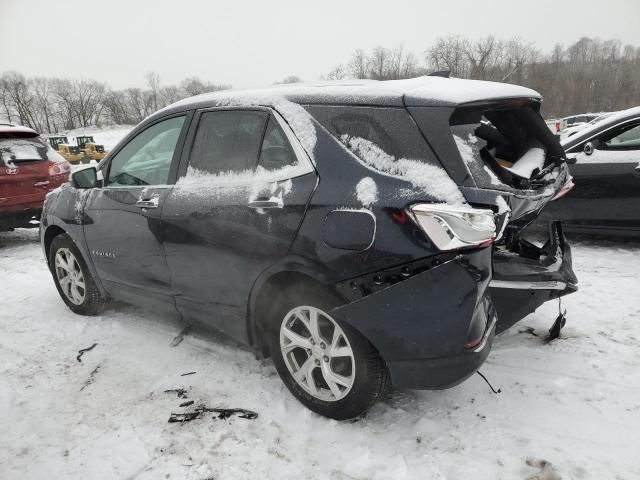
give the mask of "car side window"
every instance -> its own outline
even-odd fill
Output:
[[[626,126],[622,131],[618,130],[611,135],[604,139],[604,145],[607,150],[633,150],[640,149],[640,124]]]
[[[226,110],[205,112],[201,116],[189,158],[189,167],[205,174],[220,175],[228,173],[236,173],[253,172],[257,166],[268,117],[268,113],[261,111]]]
[[[137,135],[122,148],[110,161],[108,177],[105,183],[106,186],[121,186],[162,185],[168,182],[171,164],[181,130],[185,120],[185,116],[179,116],[162,121],[149,127]]]
[[[258,165],[267,170],[272,171],[280,169],[297,163],[297,159],[293,150],[285,134],[274,117],[270,116],[262,145]]]

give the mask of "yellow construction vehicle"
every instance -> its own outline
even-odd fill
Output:
[[[56,136],[48,136],[48,140],[52,148],[56,150],[66,160],[71,163],[77,163],[85,159],[86,156],[84,151],[75,146],[71,146],[66,136],[54,135]]]
[[[76,143],[78,147],[89,159],[99,161],[105,157],[106,153],[103,145],[99,145],[94,142],[93,136],[77,136],[76,139]]]
[[[77,147],[66,144],[58,144],[58,153],[64,157],[68,162],[73,163],[79,163],[83,161],[86,157],[85,152],[81,150]]]

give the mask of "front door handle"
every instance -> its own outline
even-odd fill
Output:
[[[283,204],[282,199],[278,197],[272,197],[270,198],[259,198],[251,201],[247,204],[251,208],[259,209],[270,208],[282,208]]]
[[[136,202],[136,206],[140,207],[141,208],[158,208],[159,204],[159,200],[157,196],[149,199],[141,199]]]

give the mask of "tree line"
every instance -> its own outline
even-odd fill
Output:
[[[232,88],[227,85],[216,84],[204,81],[196,77],[187,78],[175,85],[161,86],[159,75],[155,72],[148,72],[145,77],[145,88],[129,88],[121,90],[111,90],[107,84],[93,80],[78,80],[42,77],[28,78],[17,72],[5,72],[0,78],[0,117],[4,116],[11,123],[16,123],[30,127],[42,133],[52,133],[86,126],[115,124],[130,125],[136,124],[155,111],[179,100],[198,94]]]
[[[452,77],[505,82],[526,86],[538,91],[544,96],[543,113],[547,118],[587,112],[614,111],[640,105],[640,47],[625,45],[619,40],[606,40],[584,37],[566,47],[558,44],[548,53],[541,52],[533,43],[517,38],[506,40],[489,35],[483,38],[471,39],[456,35],[437,38],[431,47],[424,51],[424,60],[421,64],[413,53],[403,51],[402,47],[391,49],[378,46],[368,53],[360,49],[354,51],[346,63],[338,65],[326,75],[325,79],[338,79],[349,78],[387,80],[410,78],[436,71],[449,71]]]
[[[422,58],[400,46],[395,48],[377,47],[368,52],[357,48],[346,62],[338,65],[322,78],[330,81],[350,78],[385,80],[411,78],[442,70],[449,71],[452,77],[508,82],[531,87],[544,95],[543,112],[546,118],[578,113],[618,110],[640,105],[640,47],[625,45],[620,41],[584,37],[569,46],[556,45],[551,52],[543,53],[533,43],[517,38],[505,40],[490,36],[474,39],[454,35],[437,38],[422,54]],[[180,99],[203,93],[226,89],[232,87],[201,80],[196,77],[187,78],[175,85],[162,86],[157,72],[146,73],[144,88],[111,89],[107,84],[94,80],[78,80],[42,77],[28,78],[17,72],[5,72],[0,78],[0,115],[12,122],[29,126],[41,132],[51,133],[86,126],[112,124],[136,124],[153,112]],[[276,83],[295,83],[302,80],[297,76],[291,75]]]

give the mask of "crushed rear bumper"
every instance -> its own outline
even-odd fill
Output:
[[[550,222],[549,227],[549,238],[541,248],[523,240],[519,241],[519,252],[503,251],[494,251],[493,266],[493,278],[490,284],[490,293],[498,315],[497,333],[504,331],[535,310],[543,303],[577,291],[577,279],[572,267],[571,249],[563,233],[561,222]]]
[[[388,366],[394,386],[412,389],[439,389],[449,387],[461,382],[476,371],[488,356],[495,332],[496,314],[487,291],[491,275],[491,248],[462,253],[450,260],[421,272],[411,277],[332,310],[331,315],[351,325],[364,335],[376,348]],[[471,337],[482,340],[472,348],[464,348]]]

